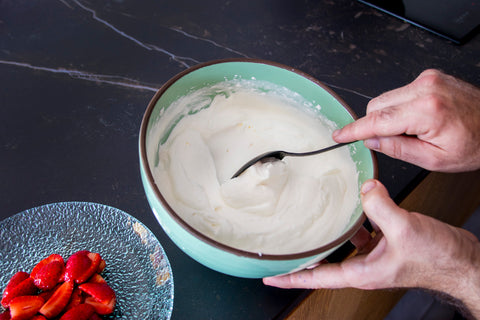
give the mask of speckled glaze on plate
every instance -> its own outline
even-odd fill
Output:
[[[29,272],[37,262],[53,253],[61,254],[66,260],[73,253],[79,250],[88,250],[100,253],[108,265],[102,273],[108,284],[116,291],[117,303],[113,314],[103,319],[170,319],[173,307],[174,290],[172,273],[169,261],[162,247],[154,235],[138,220],[126,213],[115,208],[95,203],[81,202],[64,202],[45,205],[21,212],[0,222],[0,288],[2,292],[11,276],[16,272],[21,270]]]

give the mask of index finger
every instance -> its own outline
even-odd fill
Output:
[[[412,135],[424,134],[431,126],[429,117],[422,117],[419,111],[425,103],[421,98],[414,101],[373,111],[354,122],[347,125],[341,129],[334,132],[333,135],[334,140],[338,142],[348,142],[356,140],[363,140],[376,137],[387,137],[405,134]]]
[[[415,80],[408,84],[403,86],[383,93],[377,97],[373,99],[368,103],[366,113],[368,114],[375,111],[392,106],[404,104],[414,100],[420,97],[425,95],[431,88],[430,86],[426,86],[421,80],[427,76],[438,75],[438,71],[434,70],[426,70],[419,75]]]

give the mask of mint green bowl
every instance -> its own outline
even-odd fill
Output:
[[[321,110],[313,110],[334,122],[340,128],[353,121],[356,117],[351,109],[327,87],[312,77],[292,68],[268,61],[248,59],[233,59],[208,62],[190,68],[177,75],[164,84],[153,97],[147,108],[141,125],[139,143],[141,177],[148,201],[155,216],[165,232],[178,247],[188,255],[200,263],[214,270],[237,277],[258,278],[292,272],[308,267],[322,260],[350,239],[361,227],[365,219],[361,205],[359,204],[343,234],[332,242],[313,250],[293,254],[277,255],[262,255],[233,248],[218,242],[202,234],[190,226],[168,205],[154,181],[151,169],[155,164],[155,156],[162,141],[155,142],[157,150],[148,150],[151,129],[172,102],[192,91],[228,80],[239,79],[253,79],[267,81],[286,88],[299,94],[313,105],[321,105]],[[359,187],[368,179],[376,177],[376,158],[360,141],[350,146],[352,157],[357,166]],[[168,136],[169,132],[161,133]]]

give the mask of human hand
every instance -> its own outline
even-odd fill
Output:
[[[480,244],[476,237],[468,231],[454,227],[424,215],[399,208],[389,196],[385,187],[376,180],[369,180],[362,187],[361,194],[364,211],[379,231],[380,240],[370,253],[358,255],[339,263],[322,264],[313,269],[309,269],[286,275],[264,278],[264,284],[284,288],[338,288],[351,287],[363,289],[375,289],[401,287],[419,287],[444,292],[464,302],[473,314],[480,318]]]
[[[480,89],[460,80],[436,70],[427,70],[422,73],[411,83],[403,87],[385,93],[370,101],[367,107],[366,116],[334,132],[333,137],[337,142],[347,142],[355,140],[364,140],[364,144],[369,148],[383,153],[389,156],[406,161],[433,171],[454,172],[475,170],[480,168]]]

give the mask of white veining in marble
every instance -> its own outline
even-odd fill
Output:
[[[73,78],[100,83],[103,83],[127,87],[134,89],[147,90],[155,92],[159,89],[157,88],[146,85],[136,80],[120,76],[95,74],[83,71],[60,68],[51,68],[39,66],[35,66],[28,63],[4,60],[0,60],[0,64],[10,65],[27,68],[39,71],[44,71],[48,72],[65,74]],[[329,83],[323,81],[324,84],[330,87],[352,93],[370,100],[372,97],[350,89],[342,87]]]
[[[186,57],[178,56],[168,51],[157,46],[145,43],[126,33],[120,30],[108,22],[98,17],[95,10],[87,7],[81,3],[77,0],[72,0],[76,5],[82,9],[91,13],[92,14],[92,18],[108,27],[118,34],[132,41],[143,48],[151,51],[152,50],[160,52],[168,55],[172,59],[183,65],[183,66],[187,68],[192,66],[185,61],[190,61],[196,63],[200,62],[192,58]]]
[[[139,81],[121,76],[97,74],[83,71],[61,68],[52,68],[40,66],[36,66],[26,62],[20,62],[4,60],[0,60],[0,64],[10,65],[27,68],[35,70],[56,73],[62,73],[76,79],[121,86],[134,89],[147,90],[157,92],[158,88],[143,84]],[[201,62],[191,57],[179,56],[160,47],[151,44],[145,43],[124,32],[108,22],[98,17],[96,11],[84,5],[78,0],[58,0],[63,4],[69,8],[73,8],[69,1],[73,3],[80,8],[90,13],[93,19],[101,23],[120,35],[132,41],[146,50],[160,52],[166,55],[186,68],[190,67],[191,63],[196,64]],[[186,32],[177,27],[166,27],[170,30],[179,33],[188,38],[206,42],[223,49],[249,59],[248,55],[222,45],[212,40],[196,36]],[[367,99],[372,99],[372,97],[350,89],[342,87],[329,83],[323,82],[327,85],[333,88],[344,91],[349,92]]]
[[[169,29],[182,34],[186,36],[187,37],[198,40],[207,42],[212,44],[217,47],[224,49],[228,51],[244,57],[249,58],[247,55],[235,50],[228,47],[222,45],[212,40],[196,36],[188,33],[178,28],[172,27],[169,28]]]
[[[163,49],[154,45],[150,45],[153,50],[161,52],[168,55],[174,60],[180,63],[186,67],[191,67],[185,61],[185,60],[190,61],[196,64],[200,63],[201,62],[197,60],[189,57],[178,56],[171,53],[166,50]]]
[[[104,83],[108,84],[121,86],[135,89],[146,90],[156,92],[158,88],[153,87],[142,84],[136,80],[120,76],[105,75],[90,73],[82,71],[60,68],[51,68],[39,66],[35,66],[28,63],[4,60],[0,60],[0,64],[11,65],[35,70],[48,72],[55,73],[65,74],[73,78],[78,79],[100,83]]]
[[[366,95],[354,90],[350,89],[349,89],[342,87],[329,83],[323,81],[321,82],[328,86],[333,88],[348,92],[355,94],[370,100],[374,98],[371,96]]]
[[[61,2],[66,6],[71,9],[73,9],[73,7],[64,0],[58,0]]]

